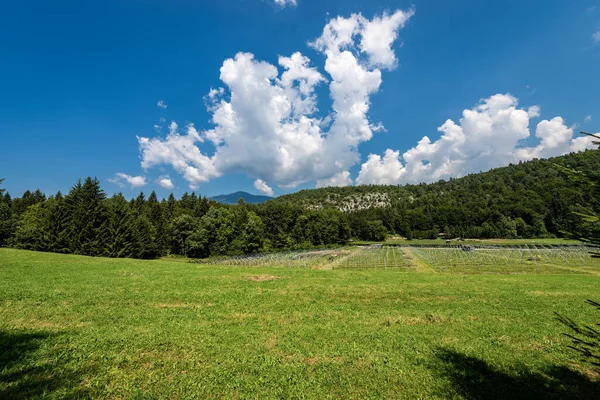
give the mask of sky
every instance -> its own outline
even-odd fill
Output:
[[[38,188],[46,193],[67,192],[79,177],[97,176],[108,195],[120,191],[129,197],[155,190],[160,197],[194,191],[206,197],[240,190],[274,196],[308,188],[349,185],[419,183],[456,177],[535,158],[549,157],[594,147],[579,131],[600,132],[600,1],[531,0],[506,1],[462,0],[387,0],[168,0],[40,1],[24,0],[1,5],[0,25],[0,178],[13,197]]]

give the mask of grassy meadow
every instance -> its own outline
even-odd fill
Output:
[[[0,398],[114,398],[133,399],[168,398],[177,399],[200,398],[497,398],[583,399],[600,398],[599,376],[590,366],[578,361],[563,333],[568,331],[554,319],[554,311],[588,323],[596,323],[599,315],[584,300],[599,298],[600,268],[541,274],[475,274],[445,273],[436,268],[390,269],[329,269],[219,266],[166,260],[148,261],[100,258],[0,249]]]

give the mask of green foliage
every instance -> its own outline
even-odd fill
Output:
[[[97,179],[88,178],[75,184],[64,198],[60,193],[47,199],[40,191],[26,191],[22,197],[13,199],[6,193],[0,193],[0,244],[49,251],[99,256],[153,258],[169,254],[196,257],[255,253],[269,251],[318,248],[346,244],[349,240],[382,241],[389,235],[403,236],[408,239],[468,238],[515,239],[551,238],[564,235],[565,231],[592,238],[600,236],[593,214],[600,210],[600,205],[591,188],[596,187],[583,179],[567,186],[568,179],[561,169],[585,171],[586,176],[600,171],[600,151],[586,151],[549,160],[535,160],[457,179],[429,184],[398,186],[368,186],[318,189],[298,192],[258,205],[247,204],[242,200],[236,205],[221,205],[195,193],[184,193],[178,201],[172,194],[165,200],[159,200],[154,192],[146,196],[143,192],[128,202],[120,195],[107,199]],[[27,214],[28,208],[41,204],[34,212]],[[14,232],[20,224],[19,234]]]
[[[0,247],[6,245],[8,241],[14,233],[16,223],[15,219],[13,215],[12,204],[12,200],[9,194],[5,193],[5,189],[0,188]],[[1,184],[4,179],[0,179],[0,184]]]
[[[133,247],[133,257],[143,259],[154,259],[160,255],[158,244],[156,237],[156,229],[145,215],[139,215],[135,221],[135,241]]]
[[[33,250],[43,250],[45,247],[44,227],[45,211],[41,202],[30,206],[22,215],[17,226],[15,234],[15,240],[18,248]]]
[[[105,247],[104,255],[111,257],[134,257],[135,235],[134,216],[130,209],[129,204],[121,194],[117,194],[107,201],[108,220],[106,228]]]
[[[429,239],[440,233],[454,237],[479,238],[538,238],[562,236],[564,231],[583,233],[579,218],[572,213],[577,210],[579,204],[589,210],[599,210],[600,206],[590,191],[580,184],[569,186],[567,177],[558,167],[576,169],[592,175],[600,171],[600,150],[590,150],[546,160],[534,160],[456,179],[428,184],[397,186],[375,186],[333,187],[302,191],[280,197],[267,203],[289,204],[311,210],[335,207],[347,214],[353,237],[363,240],[367,239],[366,221],[382,221],[388,232],[416,239]]]
[[[366,235],[365,239],[372,241],[385,241],[387,235],[387,231],[382,221],[380,220],[376,220],[374,221],[367,221],[366,226]]]
[[[170,224],[169,227],[170,236],[172,240],[171,246],[174,254],[183,255],[187,255],[189,247],[189,238],[196,229],[197,222],[194,218],[187,214],[184,214],[173,219]]]
[[[571,235],[583,241],[587,242],[597,247],[600,246],[600,213],[598,213],[596,207],[600,201],[600,175],[597,170],[593,171],[585,171],[563,168],[562,169],[577,187],[583,187],[592,197],[592,201],[585,205],[581,204],[577,204],[577,209],[575,213],[581,220],[581,230]],[[571,319],[556,313],[558,320],[564,325],[571,329],[574,334],[567,334],[572,340],[571,348],[580,353],[582,359],[594,365],[600,370],[600,332],[598,328],[600,324],[596,324],[595,328],[589,325],[582,326]],[[600,311],[600,303],[588,299],[588,303]],[[600,257],[600,251],[595,251],[592,255],[597,258]],[[593,135],[589,135],[599,140],[600,137]],[[593,142],[599,145],[600,142]]]
[[[235,233],[235,216],[229,209],[222,207],[212,207],[201,219],[199,229],[195,232],[194,239],[197,239],[197,246],[202,246],[202,250],[205,254],[212,255],[227,254]]]
[[[262,250],[264,242],[264,224],[258,215],[253,212],[249,212],[247,216],[247,221],[244,226],[241,237],[241,247],[244,254],[252,254],[260,252]]]
[[[104,245],[105,231],[108,219],[105,201],[105,193],[100,187],[99,179],[87,177],[83,184],[79,181],[73,187],[65,199],[69,217],[68,231],[69,245],[70,253],[94,256],[102,255],[104,251]]]

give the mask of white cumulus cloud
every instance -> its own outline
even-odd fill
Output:
[[[243,172],[256,179],[285,187],[292,187],[303,182],[316,181],[319,185],[350,183],[348,170],[360,161],[359,144],[371,139],[374,131],[384,130],[383,125],[369,120],[370,97],[378,91],[382,82],[382,69],[392,70],[398,63],[392,47],[398,36],[398,32],[415,12],[411,10],[381,15],[370,20],[359,14],[352,14],[349,18],[338,17],[328,22],[319,38],[309,44],[325,56],[324,76],[307,57],[297,52],[288,57],[279,57],[278,66],[256,59],[252,53],[240,53],[225,61],[219,71],[223,87],[211,89],[205,99],[214,128],[199,132],[190,124],[182,134],[173,122],[166,138],[138,138],[144,169],[166,164],[173,166],[193,187],[227,173]],[[332,108],[324,113],[320,112],[315,91],[317,86],[328,82]],[[206,139],[215,149],[211,155],[199,147]]]
[[[593,35],[593,39],[596,44],[600,44],[600,31],[596,31]]]
[[[442,136],[435,142],[425,135],[416,146],[405,152],[401,159],[399,151],[387,150],[383,160],[380,156],[371,154],[360,170],[356,184],[380,184],[429,182],[452,177],[457,177],[506,165],[512,162],[525,161],[535,158],[550,157],[583,150],[594,147],[591,137],[574,137],[573,128],[567,126],[563,118],[559,117],[539,122],[536,127],[535,135],[538,139],[538,145],[531,147],[524,147],[522,142],[530,137],[530,119],[539,117],[541,110],[537,105],[527,109],[519,108],[517,98],[509,94],[497,94],[481,101],[474,108],[463,111],[463,116],[458,123],[448,119],[438,130]]]
[[[165,109],[168,108],[168,105],[163,102],[163,100],[159,100],[157,103],[157,107]]]
[[[405,171],[400,160],[400,152],[387,149],[383,158],[375,154],[370,154],[367,161],[362,166],[356,181],[358,185],[374,184],[389,185],[399,184]]]
[[[592,116],[591,115],[587,115],[584,120],[584,122],[588,123],[589,122],[592,120]]]
[[[260,179],[256,179],[254,183],[254,187],[262,193],[268,196],[274,196],[274,193],[272,189],[267,183]]]
[[[164,175],[166,176],[161,176],[156,180],[156,184],[157,182],[159,186],[165,189],[173,189],[174,187],[174,185],[172,181],[168,175]]]
[[[353,183],[349,171],[343,171],[327,179],[317,180],[316,186],[317,188],[328,187],[339,187],[348,186]]]
[[[145,177],[141,176],[131,176],[124,173],[116,173],[115,177],[107,179],[112,183],[116,184],[122,187],[128,184],[133,188],[141,187],[147,184]]]
[[[278,5],[283,7],[288,6],[296,6],[297,4],[297,0],[273,0],[274,3]]]

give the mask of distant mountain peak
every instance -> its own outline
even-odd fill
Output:
[[[258,204],[263,203],[269,200],[273,199],[273,197],[266,196],[262,195],[255,195],[242,191],[238,191],[233,193],[228,194],[224,194],[211,197],[210,199],[224,204],[237,204],[241,197],[246,203],[251,204]]]

